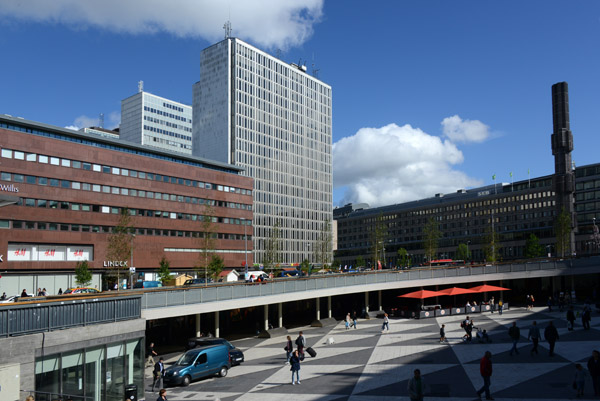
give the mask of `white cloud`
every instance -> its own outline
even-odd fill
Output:
[[[458,189],[481,185],[481,182],[451,167],[463,161],[463,154],[454,143],[426,133],[409,125],[399,126],[394,123],[380,128],[362,128],[355,135],[341,139],[333,145],[334,186],[347,188],[340,204],[365,202],[373,206],[381,206],[430,197],[437,193],[449,193]]]
[[[474,142],[479,143],[485,141],[490,135],[489,127],[480,121],[478,120],[463,120],[457,115],[445,118],[441,123],[444,135],[452,141],[456,143],[461,143]]]
[[[82,128],[93,127],[98,127],[100,122],[98,117],[89,117],[85,115],[82,115],[74,119],[71,125],[64,127],[69,129],[78,130]],[[120,122],[120,112],[114,111],[106,115],[104,119],[104,128],[109,129],[113,129],[119,126]]]
[[[268,48],[277,47],[284,49],[301,44],[312,35],[314,24],[319,22],[322,14],[324,0],[170,0],[105,0],[101,1],[89,0],[2,0],[0,16],[13,17],[29,20],[66,24],[79,28],[94,26],[112,31],[136,34],[145,33],[168,32],[179,37],[198,37],[213,42],[224,37],[223,25],[229,18],[232,24],[232,35]]]

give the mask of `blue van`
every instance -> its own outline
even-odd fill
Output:
[[[160,281],[138,281],[134,283],[134,287],[132,288],[153,288],[162,287],[162,282]]]
[[[190,350],[183,354],[175,364],[166,369],[164,379],[165,386],[180,385],[187,386],[193,381],[217,374],[222,377],[226,376],[231,365],[229,354],[229,348],[224,344],[214,345],[197,348]]]

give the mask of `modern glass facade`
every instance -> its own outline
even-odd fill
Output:
[[[75,401],[122,401],[126,385],[133,384],[137,385],[139,399],[143,398],[144,394],[143,380],[144,368],[144,338],[138,338],[109,344],[39,357],[35,362],[35,375],[36,397],[37,401],[49,401],[59,399],[71,399]]]
[[[304,67],[288,64],[236,38],[229,38],[204,50],[201,55],[201,79],[194,87],[194,155],[214,158],[222,162],[228,162],[246,168],[243,174],[254,178],[254,230],[253,243],[256,263],[265,261],[267,243],[275,227],[279,227],[281,243],[278,261],[285,263],[299,263],[306,258],[312,262],[317,246],[319,234],[332,218],[332,88],[307,73]]]

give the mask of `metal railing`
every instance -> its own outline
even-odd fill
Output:
[[[215,302],[309,291],[384,283],[408,282],[414,280],[449,278],[468,276],[481,276],[481,280],[490,275],[528,272],[544,270],[559,270],[572,269],[596,266],[600,272],[600,258],[595,258],[556,260],[547,260],[525,263],[454,267],[419,268],[406,270],[394,270],[372,271],[360,273],[349,273],[314,275],[307,278],[276,279],[260,283],[248,284],[244,283],[224,285],[210,285],[202,287],[177,287],[145,292],[142,299],[142,308],[147,309]]]
[[[42,332],[68,328],[126,320],[137,319],[141,317],[141,294],[114,297],[78,297],[74,299],[55,301],[23,302],[1,305],[0,310],[0,337],[4,337]]]

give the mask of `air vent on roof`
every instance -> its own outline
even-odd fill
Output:
[[[440,198],[444,196],[444,194],[442,193],[437,193],[439,194],[435,194],[436,199],[437,198]]]
[[[467,192],[466,189],[460,189],[456,191],[458,192],[456,193],[463,193],[463,194]]]

